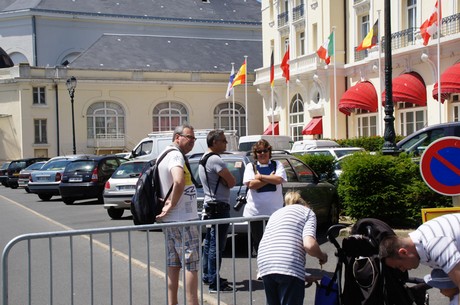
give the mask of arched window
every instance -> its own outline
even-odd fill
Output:
[[[181,125],[186,122],[188,122],[188,112],[185,106],[180,103],[176,102],[168,101],[170,102],[164,102],[159,104],[154,108],[153,112],[152,123],[153,121],[152,131],[156,132],[174,130],[175,127]]]
[[[296,94],[291,100],[290,110],[289,115],[289,123],[291,135],[294,141],[302,140],[303,138],[302,132],[304,125],[304,103],[301,94]]]
[[[233,102],[226,102],[218,105],[214,110],[214,128],[219,129],[236,130],[238,135],[246,135],[245,116],[246,118],[245,110],[243,106],[235,102],[235,109],[233,109]],[[235,117],[235,124],[232,122]]]
[[[89,107],[87,111],[87,133],[89,139],[104,138],[117,138],[124,137],[125,131],[125,114],[121,105],[115,102],[103,101],[105,102],[96,102]]]

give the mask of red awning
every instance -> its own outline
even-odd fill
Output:
[[[270,123],[268,127],[265,130],[263,134],[264,135],[270,135],[274,134],[275,135],[279,135],[279,122],[275,122],[274,124]],[[271,132],[273,131],[274,133]]]
[[[302,134],[305,135],[312,135],[321,134],[323,133],[322,124],[322,117],[314,117],[304,128],[302,131]]]
[[[460,63],[457,63],[446,70],[442,73],[440,81],[441,81],[441,104],[445,100],[449,98],[452,93],[460,93]],[[438,100],[438,82],[436,82],[432,91],[432,95],[434,99]]]
[[[393,99],[393,103],[400,102],[406,102],[416,104],[420,106],[426,106],[427,102],[427,98],[426,89],[425,83],[423,79],[418,73],[414,72],[405,73],[395,78],[394,77],[392,81]],[[382,104],[385,105],[385,90],[382,94]]]
[[[378,98],[377,93],[372,83],[366,81],[360,82],[348,89],[342,96],[339,102],[338,108],[343,114],[350,115],[352,110],[357,108],[367,110],[375,113],[378,109]]]

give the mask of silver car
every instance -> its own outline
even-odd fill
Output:
[[[40,170],[46,162],[47,161],[41,161],[33,164],[20,171],[18,179],[18,187],[20,188],[24,188],[27,193],[31,193],[28,187],[29,179],[30,181],[30,176],[33,171]]]
[[[107,211],[108,215],[113,219],[120,219],[123,215],[125,210],[130,209],[131,204],[131,200],[135,192],[137,182],[140,176],[151,164],[151,162],[146,160],[133,160],[121,164],[115,171],[106,183],[103,195],[104,207]]]

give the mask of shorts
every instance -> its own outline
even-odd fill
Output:
[[[173,227],[165,228],[164,231],[166,238],[168,255],[167,260],[168,267],[182,267],[183,252],[185,252],[185,266],[188,271],[197,271],[199,268],[199,234],[197,226],[186,226],[184,227]],[[182,240],[182,236],[184,236],[184,240]]]

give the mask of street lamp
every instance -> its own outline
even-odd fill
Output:
[[[72,120],[72,124],[73,144],[73,153],[75,156],[76,152],[76,148],[75,131],[74,112],[74,94],[77,83],[77,79],[73,76],[68,79],[67,78],[66,85],[70,96],[71,102]]]

